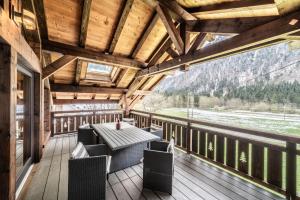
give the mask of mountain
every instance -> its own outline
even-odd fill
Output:
[[[233,90],[242,87],[252,86],[257,84],[262,85],[274,85],[282,83],[292,83],[296,81],[300,83],[300,50],[290,50],[288,42],[276,45],[232,56],[211,61],[192,65],[188,72],[177,72],[173,75],[166,78],[156,87],[155,91],[161,93],[168,94],[183,93],[188,91],[194,94],[209,94],[212,96],[217,91],[222,91],[224,96],[229,90]],[[225,37],[217,37],[215,41],[207,43],[206,46],[207,46],[225,39]]]

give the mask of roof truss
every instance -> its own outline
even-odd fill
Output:
[[[231,55],[231,54],[245,50],[249,50],[253,47],[256,47],[257,45],[272,41],[283,38],[284,36],[298,32],[300,29],[300,11],[299,11],[292,14],[257,27],[247,31],[239,35],[235,36],[231,38],[199,50],[180,56],[175,59],[169,60],[157,65],[152,66],[147,69],[142,70],[138,72],[137,77],[155,74],[165,71],[177,68],[183,64],[188,64],[197,62],[201,62],[213,59],[217,57]]]
[[[140,69],[144,67],[144,63],[128,58],[101,53],[97,52],[98,51],[88,50],[83,48],[56,42],[47,40],[43,40],[43,50],[46,50],[61,53],[65,55],[70,55],[75,56],[88,60],[97,61],[101,63],[111,65],[123,67],[128,68]]]
[[[85,46],[87,35],[89,21],[90,13],[91,8],[92,0],[84,0],[83,5],[82,16],[81,25],[79,41],[79,45],[82,47],[86,47]]]

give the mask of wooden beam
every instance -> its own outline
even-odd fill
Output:
[[[187,11],[191,13],[195,16],[200,19],[220,19],[238,17],[249,17],[253,16],[253,13],[255,13],[257,17],[260,16],[277,16],[280,14],[279,13],[275,0],[244,0],[242,1],[225,2],[223,3],[213,5],[203,6],[196,8],[192,8]]]
[[[244,32],[260,25],[266,24],[267,23],[276,19],[276,17],[251,17],[247,18],[242,18],[226,19],[204,20],[194,20],[186,21],[187,27],[187,31],[194,32],[210,33],[225,34],[238,34]]]
[[[300,11],[294,13],[284,17],[278,19],[263,25],[259,26],[234,37],[212,45],[187,54],[188,55],[183,55],[176,58],[151,67],[147,69],[142,70],[137,73],[137,77],[151,75],[178,68],[181,64],[189,64],[202,62],[213,59],[217,57],[221,57],[230,55],[230,54],[245,50],[245,49],[250,50],[258,45],[280,39],[287,35],[295,33],[300,30]]]
[[[204,45],[205,39],[207,35],[207,33],[199,33],[195,39],[192,45],[189,49],[189,52],[192,52],[198,49],[199,48],[200,48]]]
[[[165,7],[159,4],[156,6],[156,10],[162,21],[168,33],[178,52],[181,54],[184,52],[184,44],[180,36],[179,32],[178,32],[168,11]]]
[[[127,91],[126,89],[114,88],[101,87],[85,86],[78,86],[63,84],[51,84],[51,92],[56,92],[75,93],[89,93],[108,94],[122,94]]]
[[[48,39],[48,35],[47,24],[45,13],[44,4],[44,0],[33,0],[34,6],[35,9],[37,22],[41,37],[42,40],[47,39]]]
[[[116,84],[117,87],[121,86],[119,85],[125,77],[126,80],[126,76],[125,76],[129,69],[121,69],[120,73],[119,73],[115,84]]]
[[[152,65],[156,64],[156,63],[159,59],[167,50],[168,49],[169,49],[172,44],[172,41],[169,37],[165,40],[164,38],[161,43],[158,47],[154,52],[154,53],[151,57],[150,62],[149,60],[148,66],[152,66]]]
[[[149,95],[153,92],[152,91],[138,90],[136,90],[133,95],[141,95],[142,96]]]
[[[52,51],[64,54],[65,55],[69,55],[76,56],[83,59],[91,61],[96,61],[100,63],[122,67],[128,68],[139,69],[144,68],[145,64],[136,60],[118,56],[110,55],[104,53],[100,53],[96,51],[84,49],[84,48],[77,47],[52,41],[43,41],[43,49],[45,50]]]
[[[184,46],[183,47],[183,54],[181,55],[187,54],[189,50],[190,46],[190,33],[186,31],[186,23],[184,22],[180,24],[180,35],[183,41]],[[181,71],[187,71],[189,66],[188,64],[183,64],[185,65],[181,65],[180,68]]]
[[[179,56],[179,54],[171,47],[170,47],[165,51],[173,58],[175,58]]]
[[[160,3],[169,9],[173,12],[178,16],[184,20],[184,21],[189,20],[196,20],[197,18],[188,12],[183,8],[174,0],[159,0]]]
[[[6,12],[2,9],[0,9],[0,39],[1,43],[5,43],[10,44],[13,49],[15,49],[23,60],[28,66],[32,70],[36,72],[41,72],[41,64],[39,59],[36,55],[23,36],[19,28],[14,21],[10,19],[7,12]]]
[[[114,51],[120,36],[122,32],[123,28],[125,24],[130,11],[133,4],[134,0],[127,0],[125,5],[121,16],[117,26],[116,30],[114,34],[114,36],[110,45],[109,52],[109,53],[113,53]]]
[[[17,93],[17,53],[10,45],[0,44],[0,110],[0,159],[1,163],[0,178],[0,199],[13,200],[15,199],[16,187],[16,137],[16,115]]]
[[[132,96],[136,90],[137,90],[147,81],[148,77],[140,77],[142,78],[137,78],[133,81],[129,87],[128,92],[126,94],[126,98],[128,98]]]
[[[81,47],[85,47],[86,40],[88,28],[90,13],[91,8],[92,0],[84,0],[83,5],[82,13],[81,26],[80,33],[79,44]]]
[[[119,101],[120,100],[115,100],[99,99],[54,99],[53,101],[55,105],[73,104],[103,104],[114,103],[118,103]]]
[[[153,17],[151,21],[150,20],[150,24],[148,24],[146,29],[139,40],[138,41],[137,45],[136,45],[132,54],[131,55],[132,58],[135,58],[141,48],[151,32],[153,28],[156,24],[159,18],[158,14],[156,13]]]
[[[80,81],[80,77],[82,68],[82,61],[79,59],[77,59],[76,71],[75,78],[75,85],[79,85]]]
[[[78,57],[74,56],[66,55],[64,56],[63,56],[52,63],[48,65],[44,68],[42,70],[42,79],[48,78],[50,76],[64,67],[75,60]]]

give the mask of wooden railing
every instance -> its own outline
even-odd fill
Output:
[[[222,124],[217,124],[206,121],[195,120],[152,113],[141,111],[131,110],[130,117],[135,119],[137,128],[149,127],[151,123],[163,127],[164,139],[169,140],[174,135],[176,146],[187,152],[195,155],[250,180],[284,195],[289,199],[297,199],[297,183],[299,188],[300,184],[297,178],[300,179],[300,173],[297,174],[297,158],[299,167],[300,153],[296,146],[300,144],[300,137],[248,129],[237,127],[233,127]],[[298,199],[300,194],[298,190]]]
[[[59,111],[51,112],[51,135],[61,134],[66,133],[75,132],[77,131],[79,126],[89,123],[89,124],[98,123],[103,123],[114,122],[118,118],[121,120],[123,117],[123,111],[121,110],[111,109],[108,109],[104,110],[90,110],[68,111]]]

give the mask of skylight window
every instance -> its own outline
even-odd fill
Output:
[[[89,63],[88,65],[87,72],[96,73],[106,74],[110,74],[112,70],[112,67],[111,66],[103,65],[104,64]]]

